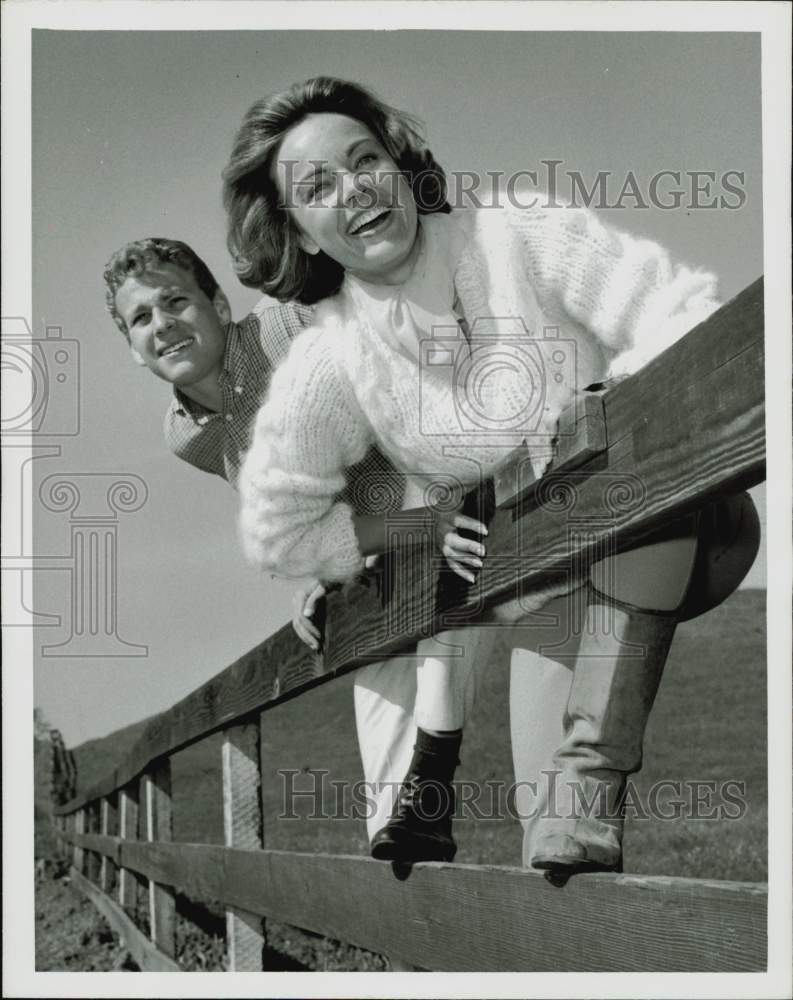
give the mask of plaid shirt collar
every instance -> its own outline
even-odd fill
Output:
[[[225,326],[225,347],[222,367],[219,377],[221,387],[228,379],[234,384],[243,382],[245,373],[245,359],[242,340],[243,334],[241,323],[231,322]],[[188,416],[197,424],[205,424],[208,420],[221,415],[220,411],[215,411],[190,398],[175,385],[173,389],[175,402],[174,411],[181,416]]]

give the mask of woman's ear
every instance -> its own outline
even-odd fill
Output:
[[[217,314],[221,322],[225,325],[231,323],[232,319],[231,308],[228,300],[223,291],[218,287],[213,297],[212,303]]]

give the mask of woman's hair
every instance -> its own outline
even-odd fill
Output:
[[[128,277],[142,275],[148,268],[163,264],[174,265],[192,275],[197,285],[210,300],[214,298],[219,286],[209,268],[190,246],[180,241],[154,237],[127,243],[112,255],[106,265],[103,275],[106,288],[106,303],[108,310],[121,331],[128,337],[129,333],[125,323],[116,308],[116,294]]]
[[[227,243],[239,281],[281,300],[294,300],[310,304],[335,293],[343,283],[343,267],[324,253],[308,254],[299,246],[297,229],[282,202],[271,169],[286,132],[310,114],[330,113],[347,116],[364,124],[386,150],[410,184],[419,213],[449,212],[444,172],[422,140],[417,121],[405,113],[388,106],[358,84],[327,77],[315,77],[253,104],[245,115],[223,175],[223,197],[228,223]]]

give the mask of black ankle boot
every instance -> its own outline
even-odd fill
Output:
[[[455,808],[455,796],[452,781],[457,764],[462,733],[446,736],[432,736],[419,728],[413,755],[408,772],[400,787],[395,807],[387,824],[375,834],[371,842],[371,854],[375,859],[410,863],[422,861],[452,861],[456,852],[456,845],[451,833],[452,819]]]

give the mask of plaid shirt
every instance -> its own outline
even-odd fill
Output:
[[[312,322],[311,308],[289,304],[263,304],[242,320],[227,327],[225,355],[219,380],[222,396],[222,410],[218,412],[206,408],[174,388],[174,396],[166,414],[164,430],[167,445],[176,456],[201,470],[223,477],[236,489],[241,465],[249,446],[254,423],[275,368],[286,356],[293,338]],[[371,448],[362,461],[346,470],[347,486],[338,498],[348,503],[359,514],[382,514],[400,508],[404,491],[404,480],[376,448]]]

